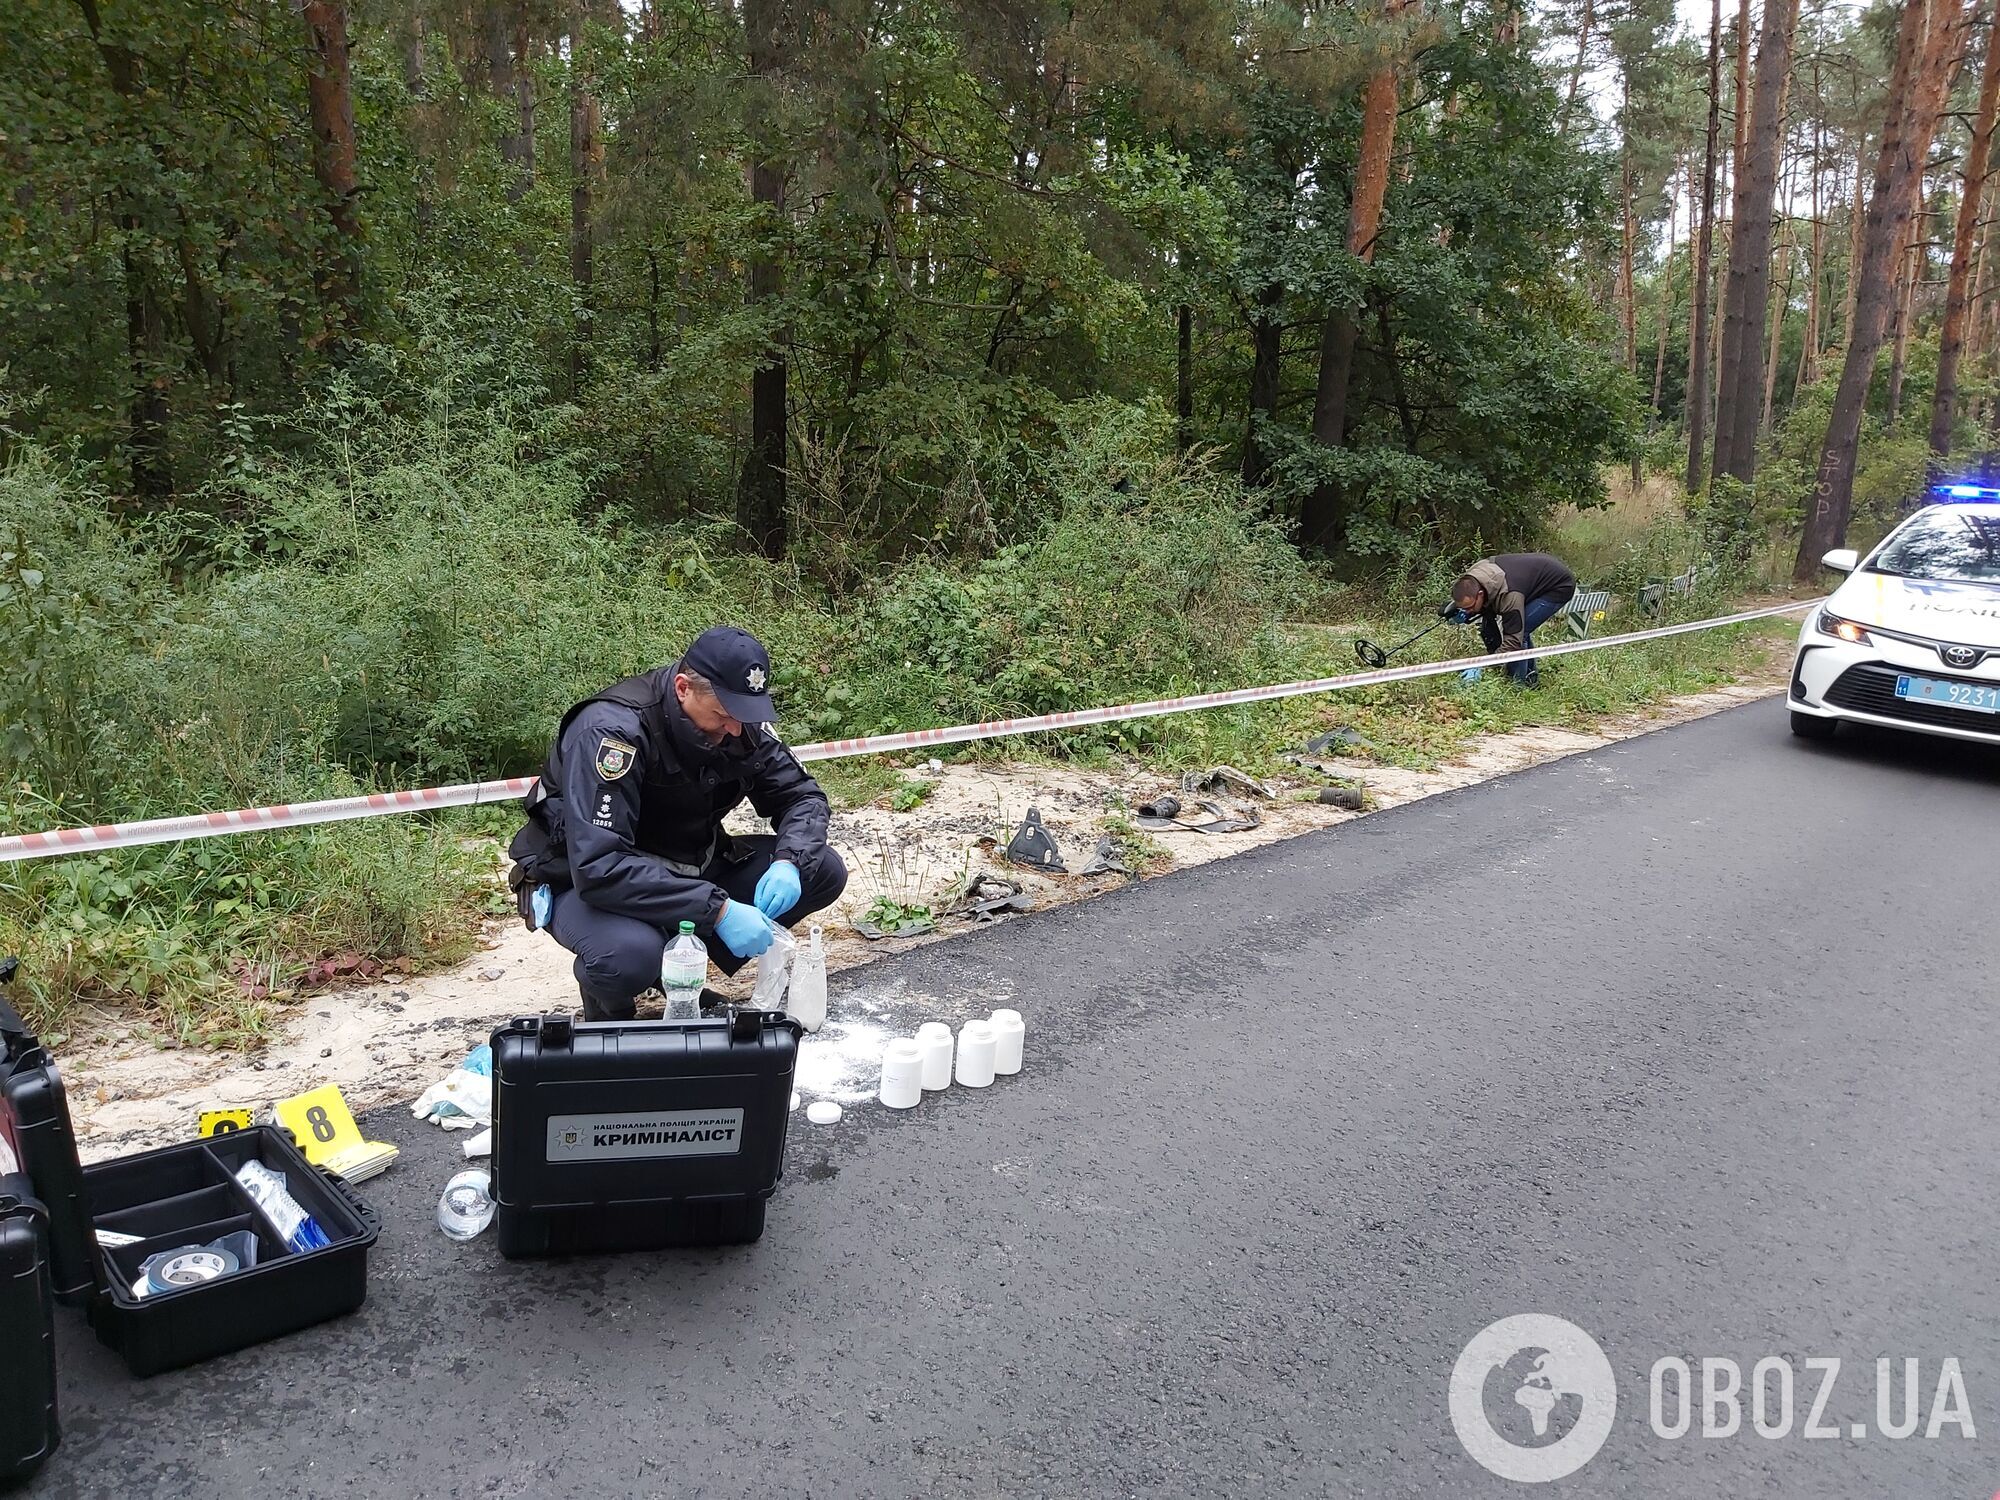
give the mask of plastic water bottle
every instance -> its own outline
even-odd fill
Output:
[[[787,929],[774,927],[771,946],[754,961],[754,975],[751,1008],[762,1011],[783,1011],[788,972],[797,945]]]
[[[708,958],[705,946],[695,934],[695,923],[685,921],[679,924],[679,935],[663,950],[661,987],[666,997],[664,1017],[668,1020],[697,1020],[700,1016],[700,996],[707,974]]]
[[[437,1222],[443,1233],[455,1241],[469,1241],[484,1231],[494,1218],[495,1208],[491,1195],[491,1175],[485,1170],[468,1170],[458,1174],[451,1179],[440,1199],[437,1212]]]

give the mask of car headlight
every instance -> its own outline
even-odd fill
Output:
[[[1823,608],[1816,618],[1816,627],[1819,632],[1854,644],[1871,645],[1872,639],[1867,630],[1859,624],[1835,615]]]

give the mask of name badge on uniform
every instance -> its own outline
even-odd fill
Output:
[[[614,781],[621,778],[634,764],[637,753],[636,747],[618,739],[607,736],[601,739],[595,760],[595,767],[604,781]]]

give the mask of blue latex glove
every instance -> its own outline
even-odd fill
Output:
[[[802,889],[799,869],[790,861],[781,860],[773,863],[759,880],[754,893],[754,905],[767,917],[776,922],[799,901]]]
[[[1460,682],[1468,684],[1475,684],[1481,681],[1483,674],[1483,669],[1475,667],[1464,671],[1460,674]]]
[[[1450,617],[1452,623],[1463,625],[1471,622],[1471,615],[1461,608],[1453,611]]]
[[[732,900],[725,903],[716,926],[716,935],[737,957],[749,959],[763,954],[772,944],[775,930],[769,919],[755,906]]]

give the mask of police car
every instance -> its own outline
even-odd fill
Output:
[[[1944,483],[1932,488],[1929,503],[1898,526],[1864,559],[1853,549],[1832,550],[1822,560],[1826,567],[1850,575],[1803,624],[1789,688],[1792,733],[1811,739],[1831,738],[1842,719],[2000,745],[2000,484]]]

